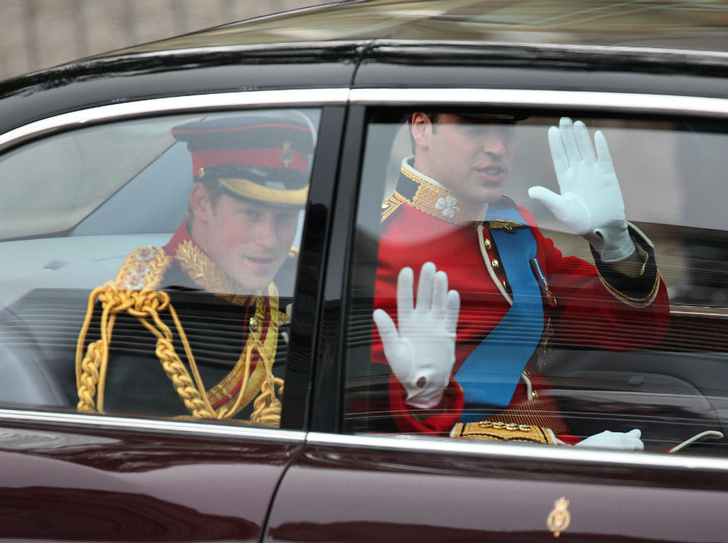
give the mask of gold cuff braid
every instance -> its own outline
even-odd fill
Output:
[[[456,438],[477,439],[496,441],[501,441],[531,443],[553,444],[553,434],[547,428],[513,423],[506,423],[497,421],[483,420],[483,421],[468,423],[458,423],[451,435]]]

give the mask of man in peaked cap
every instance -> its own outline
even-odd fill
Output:
[[[375,299],[374,361],[390,365],[389,408],[400,431],[482,439],[557,444],[579,442],[568,430],[542,371],[543,353],[549,350],[549,340],[577,346],[615,350],[643,347],[660,340],[670,316],[667,295],[656,266],[651,243],[625,219],[622,197],[603,134],[596,132],[594,147],[584,124],[565,118],[549,131],[549,140],[561,194],[533,186],[528,194],[548,206],[557,218],[590,243],[595,265],[574,257],[565,257],[538,229],[532,215],[503,194],[514,161],[516,116],[487,114],[415,113],[410,117],[414,156],[404,160],[395,194],[384,202]],[[642,449],[639,430],[623,433],[606,431],[581,441],[581,445],[622,449]]]
[[[309,158],[315,143],[311,128],[297,112],[270,111],[200,121],[175,127],[172,131],[174,138],[187,144],[192,158],[194,182],[190,191],[188,216],[164,248],[144,247],[130,253],[115,280],[92,292],[87,317],[79,339],[75,361],[80,411],[91,412],[121,412],[212,419],[244,419],[263,424],[277,424],[280,416],[281,364],[283,342],[289,319],[274,279],[293,261],[292,247],[301,211],[306,203],[309,180]]]

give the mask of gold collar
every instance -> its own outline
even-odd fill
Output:
[[[190,278],[193,282],[207,291],[234,304],[245,305],[250,301],[251,295],[241,292],[236,283],[231,279],[206,255],[191,241],[185,239],[177,248],[175,256],[181,268]]]
[[[401,169],[401,173],[396,190],[392,198],[408,205],[433,217],[453,224],[462,225],[469,224],[478,221],[483,211],[483,206],[474,204],[460,197],[441,186],[434,184],[404,161]]]

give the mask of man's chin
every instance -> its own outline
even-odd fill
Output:
[[[484,193],[479,193],[476,197],[472,197],[469,201],[474,205],[483,207],[487,205],[493,204],[497,202],[503,197],[504,193],[501,189],[497,191],[495,191]]]
[[[500,186],[489,187],[481,191],[480,196],[481,196],[480,200],[483,205],[488,204],[492,204],[497,202],[503,197],[504,193],[504,188],[501,184]]]
[[[266,273],[264,274],[249,274],[244,277],[241,277],[241,281],[237,283],[244,293],[253,294],[265,290],[268,286],[274,280],[275,274]]]
[[[248,295],[255,294],[263,292],[263,294],[270,283],[271,283],[272,279],[258,282],[250,282],[243,284],[238,283],[238,294],[243,294]]]

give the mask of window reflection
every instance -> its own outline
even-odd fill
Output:
[[[0,295],[4,298],[0,334],[5,380],[0,392],[2,405],[55,406],[87,412],[220,420],[233,419],[274,426],[279,424],[286,353],[303,211],[306,202],[319,115],[317,110],[259,110],[248,112],[162,117],[91,127],[35,142],[7,154],[0,163],[4,220],[0,253],[14,264],[3,271]],[[37,199],[19,198],[19,172],[28,187],[45,186]]]
[[[435,434],[463,433],[459,423],[469,423],[470,437],[509,440],[525,427],[546,429],[546,440],[523,433],[521,441],[579,444],[607,430],[606,440],[591,440],[595,448],[629,448],[635,434],[648,451],[667,451],[698,435],[697,442],[681,449],[680,453],[717,454],[723,448],[721,411],[725,399],[723,322],[722,239],[726,228],[720,208],[722,186],[716,182],[724,160],[717,151],[726,140],[721,127],[671,122],[585,118],[592,141],[596,130],[602,131],[608,144],[634,240],[638,231],[651,241],[639,249],[653,254],[660,276],[656,289],[618,279],[584,240],[540,202],[529,197],[529,188],[537,184],[560,194],[547,136],[549,126],[559,126],[559,118],[507,119],[516,123],[517,150],[510,168],[506,152],[482,141],[483,153],[470,156],[500,156],[503,160],[479,164],[485,175],[497,176],[499,163],[509,170],[505,194],[527,209],[516,208],[526,224],[537,221],[537,258],[557,307],[543,287],[537,295],[540,311],[522,314],[520,327],[497,340],[506,354],[500,358],[488,351],[489,366],[475,377],[458,374],[472,352],[495,331],[513,306],[503,304],[514,292],[501,253],[504,243],[491,235],[499,227],[486,216],[468,217],[455,225],[450,212],[469,214],[467,189],[456,184],[470,173],[461,167],[469,158],[450,150],[441,171],[424,165],[425,175],[414,166],[409,130],[400,111],[376,113],[369,127],[360,198],[349,332],[347,418],[349,431]],[[430,370],[414,365],[419,382],[406,383],[407,371],[394,372],[381,341],[382,326],[372,324],[371,310],[382,309],[392,317],[393,330],[400,331],[396,278],[403,267],[411,266],[415,309],[422,263],[429,261],[446,272],[449,284],[461,296],[454,364],[451,370],[436,361]],[[503,364],[528,342],[528,321],[545,323],[521,372],[502,370]],[[426,345],[433,335],[432,324],[425,321],[409,339]],[[435,401],[427,401],[427,384],[435,380],[443,392]],[[446,136],[442,125],[433,122],[430,143]],[[469,398],[468,387],[480,387],[487,391],[481,400]],[[513,388],[497,397],[496,384],[508,381]],[[480,242],[483,250],[471,258],[469,251]],[[552,253],[550,242],[541,239],[541,233],[564,254]],[[595,257],[600,274],[590,272]]]

